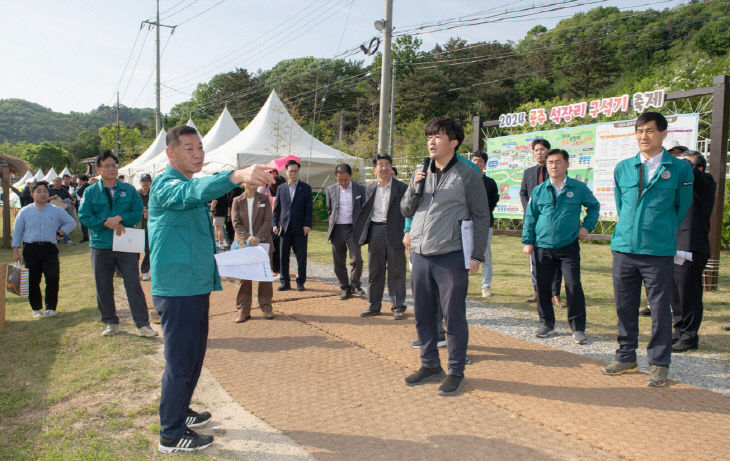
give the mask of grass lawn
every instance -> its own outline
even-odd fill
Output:
[[[108,338],[102,337],[88,250],[88,245],[59,246],[61,259],[61,285],[58,308],[60,315],[55,318],[32,319],[28,300],[7,293],[5,328],[0,332],[0,431],[3,435],[0,445],[0,460],[71,460],[144,459],[155,458],[159,427],[157,412],[160,376],[164,365],[157,354],[158,342],[126,334]],[[128,331],[133,327],[126,308],[121,310],[123,329]],[[1,261],[12,261],[11,250],[0,250]],[[77,242],[80,235],[72,235]]]
[[[522,251],[522,245],[517,237],[495,235],[492,242],[493,268],[492,296],[487,303],[513,308],[517,316],[538,320],[535,305],[524,302],[533,293],[529,273],[529,263]],[[589,332],[616,336],[616,318],[611,271],[612,258],[608,243],[583,243],[581,247],[582,266],[581,277],[586,298],[588,327]],[[723,331],[721,327],[730,324],[730,252],[722,252],[718,291],[704,293],[704,316],[700,332],[700,351],[730,353],[730,333]],[[309,256],[320,262],[331,264],[332,259],[330,246],[326,239],[326,223],[318,223],[314,226],[308,245]],[[470,275],[469,298],[484,300],[481,296],[481,273]],[[651,319],[642,317],[640,321],[640,340],[645,348],[651,329]],[[564,309],[556,309],[556,320],[566,325],[567,319]],[[363,247],[363,257],[367,268],[367,248]],[[564,286],[560,296],[565,301]],[[644,293],[642,306],[646,304]]]

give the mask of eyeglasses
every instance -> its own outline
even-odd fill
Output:
[[[118,169],[118,165],[116,164],[103,164],[99,166],[99,168],[108,169]]]

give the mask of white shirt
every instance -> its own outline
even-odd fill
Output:
[[[557,191],[557,195],[560,195],[563,191],[564,188],[567,182],[567,173],[566,175],[563,179],[559,184],[556,184],[550,177],[550,181],[552,185],[556,190]]]
[[[346,189],[338,185],[339,191],[338,210],[336,220],[336,224],[345,224],[343,225],[353,224],[352,220],[353,214],[352,187],[352,182],[351,180]]]
[[[291,183],[287,183],[290,195],[290,203],[292,203],[294,199],[296,188],[297,185],[299,181],[298,179],[293,185]]]
[[[254,236],[253,233],[252,221],[253,211],[253,206],[254,198],[247,198],[248,215],[249,223],[249,239]]]
[[[653,178],[661,162],[663,156],[663,151],[648,160],[642,152],[641,156],[641,160],[645,167],[646,173],[646,177],[645,181],[646,183],[650,182]]]
[[[376,190],[373,206],[373,212],[371,220],[372,222],[383,223],[387,222],[387,214],[391,192],[392,179],[391,177],[386,187],[383,187],[378,180]]]

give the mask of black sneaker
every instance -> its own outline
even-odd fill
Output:
[[[345,300],[351,297],[351,291],[348,289],[342,289],[339,298],[341,300]]]
[[[428,368],[422,366],[418,371],[405,378],[406,385],[410,386],[414,386],[423,384],[432,381],[438,381],[442,379],[445,375],[444,370],[440,366],[435,368]]]
[[[647,307],[647,308],[642,309],[639,311],[639,315],[645,317],[650,317],[651,315],[651,309]]]
[[[174,453],[180,451],[188,451],[201,450],[208,447],[213,443],[214,437],[210,435],[201,435],[190,429],[186,429],[184,436],[176,440],[170,440],[160,436],[158,450],[163,453]]]
[[[357,296],[364,297],[366,296],[366,294],[364,290],[362,288],[358,287],[353,290],[353,294]]]
[[[212,417],[211,413],[206,411],[199,413],[189,409],[186,414],[186,427],[197,427],[202,426],[208,423]]]
[[[438,390],[438,394],[442,396],[453,396],[458,394],[466,381],[465,376],[458,376],[449,374],[446,379],[441,385]]]

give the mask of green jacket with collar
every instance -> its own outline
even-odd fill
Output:
[[[611,250],[626,253],[659,256],[672,256],[676,254],[676,232],[692,201],[694,177],[689,163],[684,160],[672,157],[667,151],[663,149],[661,162],[654,175],[648,182],[641,185],[641,194],[639,198],[639,173],[642,165],[641,153],[618,163],[614,171],[614,193],[618,217],[611,243]]]
[[[562,193],[558,194],[550,180],[545,181],[534,188],[528,203],[524,220],[522,238],[522,243],[528,245],[534,245],[541,248],[558,249],[571,244],[578,238],[578,232],[581,226],[580,217],[583,206],[587,210],[582,226],[591,233],[595,227],[599,216],[600,204],[591,191],[584,183],[573,178],[567,177]]]
[[[101,180],[85,189],[78,215],[79,221],[89,229],[90,239],[89,246],[98,249],[112,249],[114,231],[104,226],[105,220],[110,217],[120,216],[125,227],[133,227],[141,220],[143,209],[142,201],[134,187],[130,184],[118,181],[115,185],[116,189],[113,198],[111,194],[111,189],[105,186]]]
[[[162,173],[157,175],[152,182],[148,206],[148,228],[151,263],[151,292],[153,296],[166,296],[170,297],[202,295],[222,288],[215,259],[215,242],[213,226],[207,203],[225,194],[237,186],[229,180],[230,171],[224,171],[212,176],[189,179],[169,165]]]

